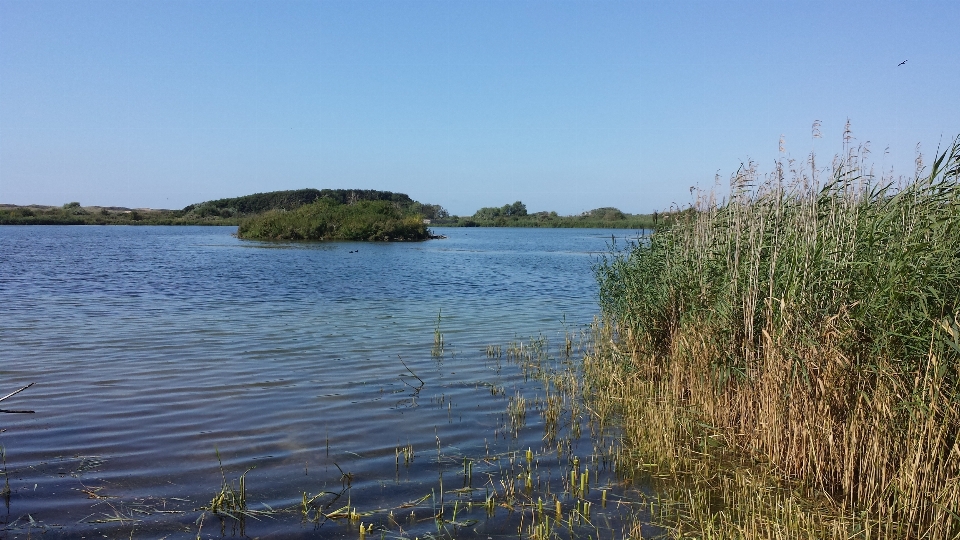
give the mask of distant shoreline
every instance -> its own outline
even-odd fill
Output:
[[[84,206],[68,204],[60,207],[47,205],[19,205],[0,203],[0,225],[125,225],[142,226],[146,225],[163,226],[239,226],[241,222],[254,216],[207,213],[203,214],[182,210],[122,207],[118,206]],[[450,216],[425,220],[430,228],[493,228],[508,227],[531,228],[638,229],[654,229],[657,224],[657,215],[632,215],[620,213],[614,209],[599,209],[576,216],[560,216],[553,212],[540,212],[518,216],[500,216],[490,219],[479,219],[475,216]],[[607,214],[597,215],[601,210]]]
[[[242,219],[238,216],[230,216],[212,215],[200,216],[179,210],[141,208],[89,206],[81,206],[75,203],[70,203],[61,207],[41,205],[26,205],[0,204],[0,225],[191,225],[214,226],[237,226]]]

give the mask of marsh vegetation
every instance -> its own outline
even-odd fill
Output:
[[[594,351],[584,360],[584,395],[596,417],[621,427],[620,471],[654,479],[668,501],[660,519],[678,535],[711,538],[904,538],[947,539],[960,537],[960,317],[960,138],[936,156],[932,164],[907,181],[872,177],[862,146],[853,146],[847,135],[844,150],[822,179],[812,157],[806,165],[782,161],[771,174],[760,178],[754,165],[747,165],[732,178],[730,198],[719,202],[708,192],[673,225],[607,259],[598,269],[603,314]]]

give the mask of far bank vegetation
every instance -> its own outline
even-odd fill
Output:
[[[652,229],[662,223],[662,217],[658,214],[627,214],[614,207],[597,208],[577,215],[563,216],[554,211],[528,212],[526,205],[520,201],[500,207],[485,207],[478,210],[471,216],[444,216],[433,220],[432,224],[438,226],[469,227],[526,227],[549,228],[613,228],[638,229]]]
[[[322,199],[348,206],[361,201],[379,201],[391,203],[404,212],[422,216],[433,227],[510,227],[651,229],[663,224],[672,214],[629,214],[612,207],[604,207],[569,216],[562,216],[553,211],[528,212],[525,204],[519,201],[499,207],[485,207],[466,217],[452,215],[440,205],[418,202],[405,194],[386,191],[355,189],[309,189],[277,191],[208,201],[189,205],[179,210],[89,206],[83,206],[78,202],[70,202],[61,207],[33,205],[28,206],[0,205],[0,225],[197,225],[238,226],[245,220],[270,212],[291,212]]]
[[[384,201],[396,204],[402,209],[421,214],[424,218],[445,217],[446,213],[442,206],[417,202],[405,194],[386,191],[355,189],[319,189],[307,188],[254,194],[238,197],[213,200],[189,205],[179,210],[89,206],[84,206],[77,202],[69,202],[61,207],[34,205],[26,206],[0,205],[0,225],[196,225],[237,226],[245,219],[270,211],[291,211],[324,198],[344,205],[360,201]]]

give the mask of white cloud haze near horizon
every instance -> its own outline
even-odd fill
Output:
[[[86,2],[0,0],[0,203],[58,205],[73,200],[88,205],[177,208],[200,201],[282,189],[357,188],[397,191],[461,215],[521,199],[531,211],[554,210],[567,215],[606,205],[639,214],[690,202],[689,186],[711,187],[716,173],[725,179],[749,158],[765,172],[783,155],[802,161],[814,150],[823,164],[841,150],[844,123],[850,118],[857,144],[869,141],[876,168],[912,176],[917,143],[928,158],[960,132],[960,10],[956,2],[674,2],[542,1]],[[813,120],[821,120],[822,140],[810,137]],[[782,134],[787,154],[778,152]]]

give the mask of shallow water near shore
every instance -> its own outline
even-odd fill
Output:
[[[35,414],[0,414],[0,443],[5,449],[10,495],[0,513],[0,538],[22,538],[42,532],[45,538],[188,538],[220,536],[358,538],[359,521],[375,527],[367,537],[516,537],[530,516],[505,506],[480,507],[508,479],[528,475],[527,490],[518,490],[518,500],[561,502],[563,516],[589,498],[559,495],[574,458],[592,471],[593,500],[607,490],[611,504],[594,508],[588,530],[615,531],[622,517],[611,502],[630,496],[609,467],[596,456],[590,434],[566,435],[567,448],[545,435],[540,381],[529,377],[506,353],[522,344],[544,349],[551,360],[562,364],[566,340],[578,341],[597,311],[597,288],[591,268],[612,240],[636,237],[636,232],[574,229],[437,229],[450,238],[419,243],[264,243],[237,240],[232,227],[0,227],[0,395],[34,381],[37,385],[3,404],[6,408],[35,410]],[[197,510],[245,471],[246,505],[264,514],[240,523]],[[527,398],[526,418],[519,423],[505,412],[518,395]],[[325,517],[345,505],[358,511],[356,519]],[[567,528],[577,536],[579,521]],[[303,496],[318,497],[303,507]]]

